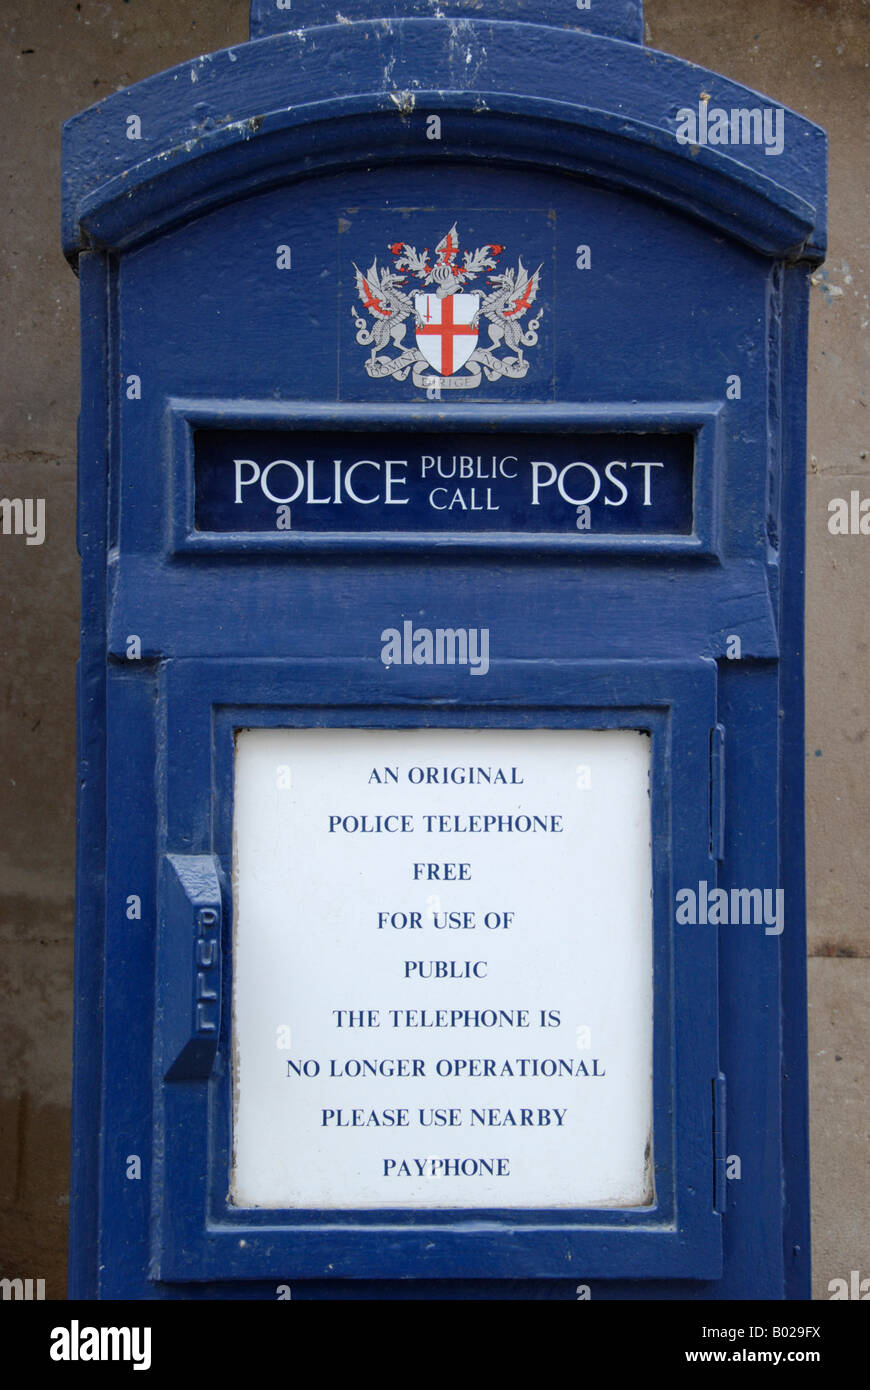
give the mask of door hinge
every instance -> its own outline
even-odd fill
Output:
[[[725,820],[725,788],[724,784],[725,758],[725,727],[717,723],[711,731],[710,745],[710,856],[715,860],[721,860],[724,856]]]
[[[714,1211],[721,1214],[727,1209],[727,1146],[726,1123],[726,1077],[720,1072],[713,1081],[713,1149],[714,1171],[713,1196]]]

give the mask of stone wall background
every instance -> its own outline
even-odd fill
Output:
[[[100,97],[178,62],[247,39],[247,0],[205,0],[187,7],[168,0],[4,0],[0,9],[0,191],[0,276],[4,307],[0,349],[0,496],[46,497],[47,537],[42,547],[0,536],[2,691],[0,735],[0,1276],[46,1278],[48,1298],[64,1298],[71,1059],[75,761],[75,665],[78,643],[78,561],[75,546],[75,433],[79,391],[77,284],[59,249],[60,128],[62,121]],[[722,72],[822,124],[830,135],[830,252],[814,283],[809,376],[807,615],[807,793],[811,1103],[813,1144],[814,1297],[827,1298],[829,1280],[856,1269],[870,1277],[870,1148],[867,1134],[870,965],[870,537],[830,536],[827,503],[856,489],[870,497],[868,425],[868,87],[870,3],[859,0],[646,0],[647,44]]]

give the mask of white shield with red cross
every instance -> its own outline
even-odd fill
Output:
[[[418,294],[414,296],[417,319],[416,332],[417,346],[429,364],[443,377],[450,377],[465,364],[477,344],[478,329],[471,324],[478,312],[479,294],[458,293],[441,298],[435,294]]]

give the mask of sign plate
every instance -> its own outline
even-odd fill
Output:
[[[344,532],[456,532],[568,534],[692,534],[693,525],[694,436],[690,433],[393,432],[261,431],[200,428],[195,431],[195,525],[198,532],[281,532],[310,534]]]
[[[252,729],[237,734],[235,786],[234,1134],[231,1200],[236,1206],[286,1209],[636,1207],[651,1203],[652,1023],[650,736],[637,730],[440,730]]]

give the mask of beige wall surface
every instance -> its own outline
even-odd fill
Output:
[[[75,545],[75,425],[78,406],[77,282],[62,258],[58,238],[61,121],[105,95],[175,63],[247,38],[247,0],[4,0],[0,10],[0,112],[5,136],[0,153],[0,264],[5,330],[0,337],[0,496],[47,498],[47,534],[42,547],[0,535],[3,790],[0,816],[0,1276],[46,1278],[48,1298],[64,1297],[71,1055],[75,760],[74,672],[78,641],[78,566]],[[868,370],[868,102],[870,98],[870,3],[854,0],[646,0],[647,44],[720,71],[823,124],[831,136],[829,259],[814,278],[809,375],[807,602],[807,791],[811,1103],[813,1130],[814,1297],[827,1299],[829,1280],[857,1270],[870,1277],[870,1157],[867,1091],[870,977],[870,536],[830,535],[828,503],[855,490],[870,497]]]

